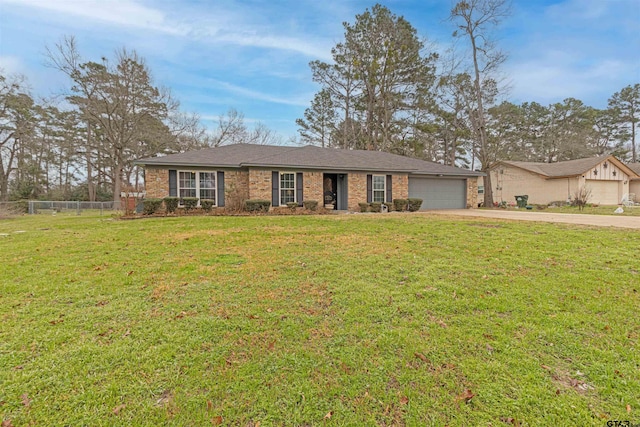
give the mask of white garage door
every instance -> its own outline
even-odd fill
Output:
[[[409,177],[409,185],[408,190],[410,198],[421,198],[423,202],[420,210],[435,209],[461,209],[466,208],[466,179],[427,178]]]
[[[620,203],[621,195],[619,195],[619,181],[605,180],[586,180],[586,188],[591,189],[591,196],[588,201],[590,203],[595,203],[605,205],[615,205]]]

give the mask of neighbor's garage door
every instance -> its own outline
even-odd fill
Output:
[[[586,180],[586,188],[591,190],[591,195],[587,202],[605,205],[616,205],[620,202],[621,196],[619,196],[619,182],[610,180]]]
[[[409,198],[421,198],[423,202],[420,210],[433,209],[461,209],[466,208],[466,179],[429,178],[409,177]]]

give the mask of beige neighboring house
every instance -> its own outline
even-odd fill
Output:
[[[640,163],[632,163],[627,166],[636,173],[637,177],[632,177],[629,183],[629,193],[635,195],[635,201],[636,203],[640,202]]]
[[[635,184],[629,184],[634,181],[640,186],[640,176],[638,172],[611,155],[552,163],[542,163],[511,161],[502,161],[493,166],[490,171],[494,193],[494,201],[499,202],[515,203],[515,196],[522,195],[528,195],[528,204],[547,204],[557,201],[566,201],[574,198],[579,189],[585,187],[592,192],[588,202],[604,205],[616,205],[620,204],[624,196],[628,195]]]

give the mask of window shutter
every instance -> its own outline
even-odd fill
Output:
[[[387,175],[386,178],[386,201],[390,203],[392,202],[392,196],[393,198],[392,189],[392,175]]]
[[[303,173],[296,173],[296,200],[298,204],[298,206],[303,206]]]
[[[225,205],[225,190],[224,177],[224,173],[223,171],[219,171],[218,173],[217,171],[217,190],[216,194],[217,198],[217,206],[220,207],[224,207]]]
[[[276,207],[279,206],[279,183],[280,175],[278,171],[272,171],[272,206]]]
[[[176,197],[178,196],[177,191],[177,171],[175,170],[169,170],[169,196],[172,197]]]
[[[368,174],[370,175],[367,175],[367,203],[371,203],[373,199],[372,190],[372,175]]]

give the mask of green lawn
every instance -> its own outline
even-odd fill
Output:
[[[623,213],[619,214],[614,213],[614,212],[618,206],[586,206],[582,211],[577,207],[573,206],[551,207],[547,207],[544,209],[540,209],[534,206],[532,210],[525,210],[531,212],[563,213],[577,214],[596,215],[635,216],[640,216],[640,206],[634,207],[623,207]],[[511,210],[517,210],[524,211],[523,209],[509,208]]]
[[[222,425],[237,426],[306,425],[605,426],[608,419],[640,423],[640,365],[638,309],[640,305],[640,232],[482,219],[447,220],[433,215],[358,215],[159,218],[129,221],[102,216],[28,216],[0,221],[0,411],[4,426]]]

